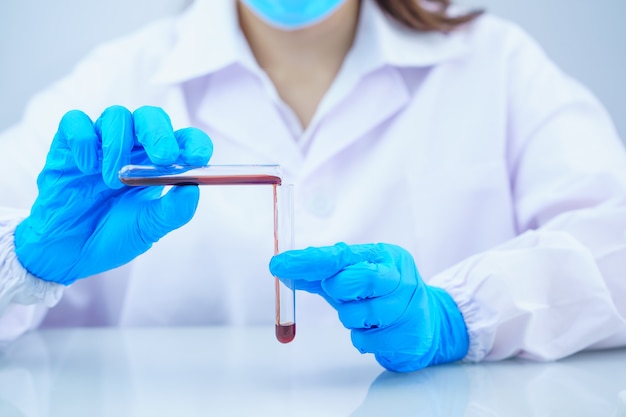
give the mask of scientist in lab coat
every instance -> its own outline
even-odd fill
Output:
[[[588,90],[559,70],[525,31],[497,17],[449,7],[448,0],[419,3],[410,1],[338,0],[293,2],[257,0],[223,1],[198,0],[179,16],[161,20],[125,38],[101,46],[83,60],[72,73],[32,99],[21,122],[0,138],[0,308],[0,339],[10,340],[31,329],[48,326],[147,326],[273,323],[273,274],[297,282],[299,327],[340,321],[350,332],[354,346],[390,370],[407,371],[458,360],[496,360],[516,356],[540,360],[556,359],[583,350],[626,346],[626,152],[606,111]],[[128,162],[160,164],[281,164],[285,182],[295,183],[296,249],[273,257],[272,195],[266,187],[175,187],[163,195],[158,187],[131,188],[120,184],[116,171]]]

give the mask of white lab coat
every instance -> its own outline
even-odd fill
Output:
[[[118,103],[132,109],[145,105],[161,106],[170,114],[175,128],[194,125],[210,133],[216,147],[212,163],[280,163],[286,180],[295,184],[296,247],[346,243],[390,242],[411,251],[426,282],[449,290],[465,317],[471,338],[467,360],[498,359],[515,355],[539,359],[559,358],[580,350],[626,345],[626,154],[607,113],[585,88],[561,72],[520,28],[489,15],[450,35],[417,33],[401,27],[382,14],[371,0],[364,0],[356,42],[309,127],[304,132],[254,60],[238,28],[232,2],[199,1],[181,16],[164,20],[94,51],[67,77],[33,99],[20,125],[4,133],[0,141],[1,205],[27,210],[36,196],[35,181],[62,113],[77,107],[95,118],[108,106]],[[273,248],[271,187],[240,187],[203,187],[200,206],[192,222],[167,236],[127,266],[78,282],[61,292],[57,286],[39,287],[36,296],[15,277],[24,277],[12,255],[12,231],[20,216],[4,210],[0,219],[0,296],[14,301],[0,318],[0,335],[6,340],[36,326],[112,325],[125,326],[273,323],[273,282],[267,267]],[[301,329],[309,323],[337,322],[336,313],[317,296],[298,293],[297,317]],[[56,308],[45,307],[64,292]]]

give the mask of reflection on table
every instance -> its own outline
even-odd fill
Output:
[[[539,363],[517,360],[477,364],[454,364],[434,367],[407,374],[385,372],[370,355],[360,355],[350,344],[349,332],[342,329],[302,328],[292,344],[281,345],[274,339],[273,327],[210,327],[206,328],[130,329],[94,329],[48,330],[30,333],[3,349],[0,355],[0,417],[143,416],[352,416],[426,416],[430,417],[491,416],[626,416],[626,350],[582,353],[554,363]]]

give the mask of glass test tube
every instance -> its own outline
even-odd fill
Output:
[[[293,184],[286,184],[279,187],[274,186],[274,253],[276,254],[294,248],[294,211],[293,188]],[[279,342],[284,343],[289,343],[294,339],[296,331],[295,310],[295,289],[292,280],[275,278],[276,322],[276,337]]]
[[[274,208],[274,254],[294,248],[293,197],[293,184],[282,185],[281,169],[279,165],[217,165],[195,166],[171,165],[166,166],[146,165],[126,165],[119,171],[119,178],[122,183],[131,186],[202,185],[259,185],[268,184],[273,186]],[[282,343],[289,343],[295,338],[295,290],[292,282],[275,278],[276,339]]]
[[[264,184],[281,185],[281,170],[279,165],[217,165],[195,166],[173,165],[162,166],[150,165],[128,165],[121,168],[119,175],[120,181],[126,185],[135,186],[168,185],[249,185]]]

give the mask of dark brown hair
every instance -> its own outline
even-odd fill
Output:
[[[421,0],[376,0],[380,8],[389,14],[393,18],[409,28],[420,31],[427,31],[450,32],[459,26],[471,21],[483,13],[483,10],[475,10],[464,14],[453,16],[449,16],[447,12],[448,8],[451,4],[451,0],[426,0],[423,5]]]

